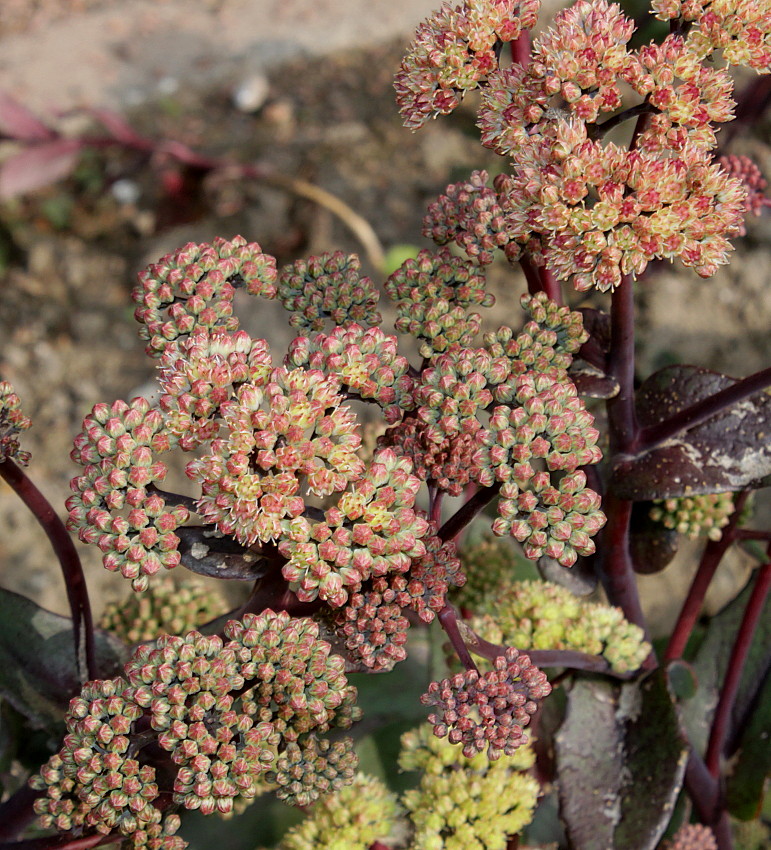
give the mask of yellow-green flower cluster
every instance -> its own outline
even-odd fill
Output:
[[[639,627],[626,621],[619,608],[583,601],[562,586],[540,581],[527,581],[498,586],[478,603],[477,610],[484,610],[484,614],[473,617],[469,624],[481,637],[494,643],[516,646],[524,651],[533,649],[574,650],[604,657],[615,671],[624,673],[638,669],[651,650]]]
[[[0,463],[10,458],[23,466],[29,464],[30,452],[21,451],[19,447],[18,436],[20,432],[31,427],[31,420],[22,413],[20,399],[9,382],[0,381]]]
[[[525,772],[535,763],[534,753],[529,746],[521,747],[516,753],[491,761],[483,751],[469,758],[461,754],[460,747],[435,737],[429,724],[403,734],[399,765],[404,770],[422,770],[423,774],[417,788],[407,791],[401,798],[414,827],[411,850],[504,850],[509,837],[518,833],[531,821],[540,790],[538,782]]]
[[[378,779],[358,772],[349,785],[317,802],[303,821],[285,834],[275,850],[361,850],[367,850],[376,840],[384,841],[392,830],[400,814],[400,809],[396,796]]]
[[[275,258],[265,254],[257,243],[248,243],[239,236],[230,241],[217,237],[212,243],[190,243],[150,266],[138,276],[139,283],[131,295],[138,305],[134,316],[141,325],[140,337],[149,341],[146,351],[151,357],[159,357],[169,345],[176,345],[178,337],[190,334],[198,328],[234,331],[238,328],[238,319],[233,316],[232,303],[237,288],[244,288],[250,294],[272,299],[276,297],[276,275]]]
[[[114,633],[123,641],[130,644],[151,641],[163,634],[183,634],[226,612],[223,597],[194,581],[183,581],[177,586],[170,577],[154,583],[143,595],[133,594],[121,603],[111,602],[106,605],[99,622],[99,627]]]
[[[329,318],[337,326],[355,322],[366,327],[378,325],[382,319],[377,309],[379,293],[370,279],[361,275],[359,258],[354,254],[347,255],[339,251],[297,261],[284,267],[278,275],[278,298],[286,309],[291,312],[290,325],[304,331],[320,331],[324,329],[325,318]]]
[[[727,525],[734,510],[733,493],[708,494],[660,500],[655,500],[650,512],[651,519],[662,523],[665,527],[692,538],[705,535],[711,540],[720,540],[722,533],[721,529]]]

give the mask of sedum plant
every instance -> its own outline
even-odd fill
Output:
[[[394,80],[398,107],[410,129],[456,109],[467,92],[479,89],[481,143],[503,157],[494,181],[481,169],[448,188],[428,209],[423,232],[438,245],[407,260],[382,283],[396,311],[394,333],[383,325],[379,290],[354,254],[325,253],[278,268],[273,257],[242,237],[186,245],[143,270],[133,294],[141,336],[157,366],[157,395],[95,405],[76,436],[66,530],[27,475],[18,435],[30,425],[10,384],[0,383],[0,474],[40,520],[61,563],[72,613],[70,624],[4,591],[4,617],[29,623],[30,639],[2,680],[5,717],[18,732],[42,727],[48,736],[37,750],[4,747],[25,782],[10,785],[0,808],[0,848],[89,848],[119,841],[124,848],[184,848],[179,828],[190,811],[228,816],[270,796],[307,811],[309,818],[286,833],[280,848],[504,848],[528,841],[528,823],[560,811],[531,832],[573,848],[733,847],[731,819],[758,819],[768,764],[768,529],[741,526],[747,495],[770,480],[768,369],[739,380],[697,367],[671,366],[635,383],[634,296],[657,260],[676,260],[706,278],[725,262],[746,215],[764,210],[762,176],[747,159],[718,151],[716,131],[735,114],[730,64],[769,73],[771,21],[760,2],[653,2],[670,34],[634,47],[635,22],[607,0],[578,0],[532,38],[539,0],[470,0],[443,8],[422,24]],[[420,641],[440,630],[456,658],[424,665],[423,725],[405,734],[399,766],[423,776],[401,795],[358,771],[358,687],[378,673],[386,693]],[[710,534],[668,643],[653,645],[635,575],[664,568],[676,534]],[[692,641],[707,588],[730,546],[745,545],[758,562],[746,589]],[[138,601],[108,609],[95,629],[79,559],[68,531],[101,552],[103,566],[127,579]],[[522,268],[528,288],[511,323],[483,333],[487,268],[496,260]],[[281,302],[297,335],[284,352],[240,329],[234,296],[238,293]],[[247,584],[246,601],[232,610],[163,578],[172,569]],[[173,452],[182,462],[188,485],[180,493],[165,488]],[[459,548],[473,523],[493,536]],[[522,582],[521,561],[534,563],[541,578]],[[363,439],[373,417],[383,425],[378,440]],[[6,655],[14,642],[13,629],[0,632]],[[599,292],[589,308],[574,293]]]

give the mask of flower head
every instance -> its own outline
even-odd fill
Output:
[[[18,439],[20,432],[31,427],[31,420],[22,413],[20,399],[9,382],[0,381],[0,463],[9,458],[24,466],[28,464],[31,453],[20,450]]]
[[[394,81],[399,109],[404,118],[405,126],[416,130],[432,116],[449,113],[457,107],[465,93],[476,88],[498,65],[496,44],[514,41],[525,31],[535,25],[541,0],[467,0],[462,5],[454,7],[446,5],[418,27],[415,40],[403,61]]]
[[[529,657],[511,647],[495,659],[493,670],[482,674],[472,669],[430,684],[428,692],[420,698],[423,703],[436,709],[428,718],[434,726],[434,734],[438,737],[447,737],[452,744],[463,744],[463,755],[469,758],[487,748],[489,760],[495,760],[503,754],[510,755],[528,740],[523,730],[538,707],[538,702],[552,691],[544,673],[532,664]]]
[[[446,350],[453,344],[468,345],[480,330],[481,318],[477,313],[466,314],[466,308],[471,305],[492,306],[495,297],[484,291],[485,279],[467,262],[452,255],[446,248],[435,254],[427,250],[420,251],[417,258],[408,260],[387,279],[385,286],[386,292],[396,304],[399,315],[395,323],[397,331],[411,334],[422,341],[420,352],[425,358]]]
[[[286,309],[293,314],[289,324],[304,331],[321,331],[324,327],[325,318],[330,318],[335,326],[356,322],[365,327],[370,327],[380,323],[381,317],[376,308],[379,297],[379,293],[370,279],[361,275],[359,258],[355,254],[347,255],[340,251],[297,261],[284,267],[278,276],[278,298]]]
[[[282,520],[299,517],[305,508],[301,487],[321,497],[342,491],[361,476],[364,466],[356,453],[360,443],[355,416],[348,406],[343,405],[339,381],[318,371],[280,367],[273,370],[263,388],[249,383],[240,386],[234,399],[222,403],[221,408],[226,435],[211,442],[212,453],[187,464],[187,475],[201,484],[203,494],[198,503],[198,512],[226,534],[232,534],[240,543],[248,545],[258,540],[265,542],[282,536]]]
[[[67,525],[85,543],[96,543],[103,552],[103,564],[109,571],[118,571],[132,581],[133,590],[141,591],[147,588],[150,577],[162,568],[171,569],[179,563],[179,538],[173,532],[189,518],[188,509],[181,505],[167,505],[163,497],[149,486],[164,480],[167,473],[166,464],[154,460],[154,454],[168,450],[170,443],[161,412],[142,398],[136,398],[129,404],[118,400],[111,406],[99,403],[84,420],[82,432],[76,437],[71,458],[84,466],[83,474],[72,479],[70,487],[74,494],[66,502],[69,513]]]
[[[134,316],[141,325],[140,336],[150,341],[145,351],[151,356],[158,357],[181,336],[189,334],[199,327],[229,331],[237,330],[238,321],[232,314],[232,301],[237,288],[244,287],[248,293],[271,299],[276,297],[276,276],[275,259],[263,253],[258,243],[248,243],[241,236],[229,241],[218,238],[212,243],[188,244],[151,265],[139,275],[139,283],[132,294],[138,305]]]

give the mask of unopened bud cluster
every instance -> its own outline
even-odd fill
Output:
[[[671,840],[663,842],[661,846],[662,850],[717,850],[718,845],[713,832],[709,827],[699,824],[684,824],[675,834]]]
[[[184,637],[168,635],[138,648],[125,668],[125,677],[88,683],[71,705],[66,719],[68,732],[62,748],[31,781],[33,786],[47,793],[35,803],[43,825],[65,830],[86,826],[106,835],[114,830],[135,842],[132,846],[177,849],[185,844],[170,838],[179,822],[175,815],[165,817],[154,801],[171,797],[176,807],[228,814],[239,799],[250,799],[265,790],[266,781],[286,799],[303,805],[349,781],[356,766],[349,741],[330,742],[318,737],[335,726],[348,727],[356,717],[355,690],[346,683],[343,658],[330,654],[330,645],[318,638],[318,628],[312,621],[266,610],[261,615],[245,614],[243,621],[228,621],[224,639],[191,631]],[[162,787],[160,776],[168,777],[171,769],[174,775],[172,787]],[[163,822],[166,833],[151,837],[155,826]]]
[[[463,753],[467,758],[486,749],[489,758],[494,761],[503,754],[510,755],[529,740],[523,730],[538,707],[538,703],[551,692],[551,687],[544,673],[532,664],[529,657],[510,646],[504,654],[496,657],[491,671],[480,673],[474,669],[464,671],[439,682],[432,682],[426,694],[420,698],[423,703],[435,709],[429,716],[436,737],[447,737],[451,744],[463,744]]]
[[[292,313],[289,324],[303,331],[323,331],[326,318],[336,326],[353,323],[368,327],[380,324],[382,318],[377,310],[379,294],[372,281],[360,274],[360,261],[356,255],[345,255],[341,250],[298,261],[283,268],[278,277],[278,298],[286,309]]]
[[[9,382],[0,381],[0,464],[7,459],[13,460],[24,466],[28,464],[30,457],[30,452],[20,450],[18,439],[19,433],[31,427],[31,420],[22,412],[20,399]]]
[[[651,519],[661,523],[666,527],[691,538],[705,535],[711,540],[720,540],[722,533],[721,529],[725,527],[734,511],[733,493],[708,494],[660,500],[655,500],[650,512]]]

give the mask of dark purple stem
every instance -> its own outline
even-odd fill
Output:
[[[439,537],[445,542],[454,539],[484,508],[500,491],[501,483],[479,489],[472,497],[465,502],[457,512],[446,521],[439,531]]]
[[[725,553],[735,539],[736,525],[748,497],[748,491],[743,491],[736,498],[734,511],[729,520],[729,524],[723,529],[720,541],[708,541],[672,633],[664,657],[664,661],[671,661],[682,657],[691,634],[701,612],[706,592]]]
[[[607,402],[607,408],[611,454],[625,453],[636,438],[638,427],[634,399],[634,303],[633,280],[626,274],[611,296],[611,336],[608,360],[608,374],[618,382],[619,393]],[[648,640],[649,635],[639,598],[629,546],[629,534],[633,503],[617,498],[611,493],[606,495],[602,506],[608,520],[603,535],[603,546],[598,561],[600,576],[611,604],[621,607],[627,620],[641,626]],[[656,663],[652,655],[644,665],[649,668]]]
[[[553,272],[544,266],[538,268],[538,273],[541,285],[541,289],[547,296],[551,300],[561,305],[563,303],[561,283],[556,278]]]
[[[438,614],[437,616],[442,627],[448,636],[457,655],[465,669],[479,671],[460,632],[458,624],[458,615],[453,605],[447,604]]]
[[[572,650],[522,650],[531,660],[536,667],[543,668],[565,668],[603,674],[624,680],[633,678],[637,671],[622,673],[615,672],[603,657]],[[483,639],[466,626],[467,637],[465,642],[471,652],[492,661],[499,656],[504,655],[508,647],[494,644]]]
[[[712,776],[718,778],[720,769],[720,759],[724,746],[730,718],[747,656],[764,607],[771,583],[771,563],[767,563],[760,567],[733,646],[719,700],[714,716],[705,758],[706,767]]]
[[[682,431],[690,429],[713,417],[722,411],[735,405],[771,385],[771,366],[745,378],[697,403],[693,404],[671,417],[655,425],[641,429],[635,442],[631,447],[633,452],[641,452],[648,451]]]
[[[695,807],[701,821],[706,824],[712,824],[716,819],[716,814],[718,806],[719,792],[718,781],[709,773],[703,760],[699,754],[692,750],[687,762],[684,780],[689,795]]]
[[[96,664],[93,620],[83,568],[73,542],[64,525],[48,501],[18,465],[8,458],[0,464],[0,475],[11,487],[32,513],[45,532],[60,563],[72,618],[76,668],[80,672],[81,654],[81,638],[84,642],[86,670],[89,680],[100,677]]]
[[[528,287],[528,291],[532,296],[542,290],[542,284],[538,269],[527,254],[523,254],[518,261],[522,269],[526,279]]]

